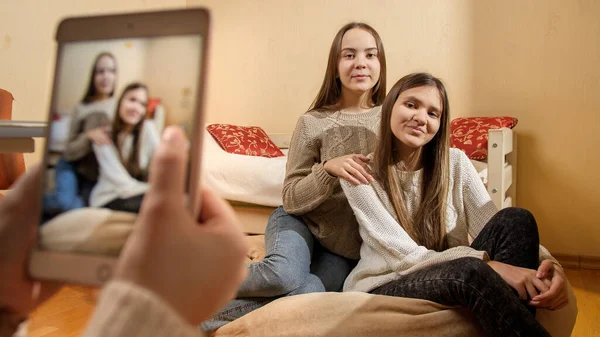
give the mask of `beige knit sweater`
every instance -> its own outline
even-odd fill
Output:
[[[79,160],[87,154],[91,152],[91,143],[83,131],[83,124],[89,115],[100,112],[105,114],[111,124],[115,114],[117,102],[115,96],[107,99],[86,104],[80,103],[75,107],[71,117],[71,122],[70,126],[67,146],[63,154],[66,160],[71,161]]]
[[[447,202],[446,227],[450,249],[440,252],[430,250],[414,242],[398,223],[393,207],[383,187],[377,182],[367,185],[354,186],[342,180],[342,186],[359,222],[360,234],[363,240],[361,251],[361,260],[345,281],[344,291],[360,291],[367,292],[396,279],[398,275],[404,275],[435,264],[463,257],[469,256],[488,260],[487,252],[469,248],[469,235],[473,238],[477,237],[486,224],[497,212],[496,208],[471,162],[463,152],[457,149],[450,149],[450,184]],[[412,172],[400,172],[403,197],[407,204],[407,210],[412,216],[419,208],[422,179],[422,170]],[[550,259],[558,263],[544,247],[540,245],[540,260]]]
[[[130,283],[119,281],[111,281],[102,292],[100,300],[88,325],[83,336],[88,337],[133,337],[160,336],[183,337],[200,337],[204,335],[182,318],[172,307],[151,291]]]
[[[374,151],[381,118],[381,107],[377,106],[365,113],[354,113],[311,111],[300,117],[291,140],[283,189],[283,205],[287,213],[303,216],[305,222],[315,237],[330,251],[347,258],[358,259],[361,241],[356,220],[341,188],[338,178],[330,175],[322,168],[326,161],[349,154],[359,153],[365,155]]]

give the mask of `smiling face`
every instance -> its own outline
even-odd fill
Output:
[[[380,74],[380,65],[376,40],[370,33],[363,29],[358,28],[354,28],[347,31],[342,38],[341,54],[338,64],[338,75],[342,84],[342,93],[345,91],[361,94],[370,90],[376,85],[379,80]]]
[[[394,140],[400,155],[402,156],[422,147],[431,141],[437,133],[440,127],[440,123],[443,110],[442,102],[439,90],[435,87],[431,86],[421,86],[406,90],[400,94],[393,107],[390,120],[390,127],[396,139]]]
[[[105,55],[99,58],[95,65],[94,70],[94,85],[96,92],[97,98],[109,98],[114,91],[116,79],[116,62],[111,56]]]
[[[145,117],[147,109],[148,98],[148,94],[146,88],[137,88],[128,91],[124,93],[119,106],[118,114],[121,119],[126,125],[133,126],[137,124]]]

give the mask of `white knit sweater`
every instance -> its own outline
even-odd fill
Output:
[[[392,204],[382,186],[377,182],[367,185],[355,186],[342,179],[341,184],[358,221],[360,234],[363,240],[360,252],[361,259],[345,281],[344,291],[360,291],[367,292],[396,279],[398,275],[404,275],[435,264],[467,256],[488,260],[487,252],[469,248],[469,234],[473,239],[477,236],[491,218],[496,214],[497,210],[475,169],[464,153],[457,149],[450,149],[450,183],[447,203],[446,228],[450,248],[441,252],[430,250],[414,242],[398,223]],[[401,185],[408,212],[413,216],[418,208],[420,201],[422,170],[411,172],[402,172]],[[540,246],[540,260],[551,259],[557,263],[543,246]]]
[[[92,147],[97,159],[99,166],[99,176],[98,181],[92,190],[90,196],[90,206],[95,207],[101,207],[118,198],[124,199],[143,194],[147,191],[148,187],[147,183],[136,180],[127,172],[120,159],[117,149],[113,144],[103,145],[99,145],[93,144]],[[160,134],[156,125],[152,120],[145,120],[140,138],[141,146],[138,159],[140,168],[147,169],[150,163],[151,158],[160,141]],[[133,138],[130,134],[125,140],[122,147],[121,156],[126,159],[131,155],[133,146]]]

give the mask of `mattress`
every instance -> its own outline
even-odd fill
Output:
[[[270,215],[274,210],[275,208],[266,206],[245,204],[239,204],[235,202],[230,202],[235,212],[242,224],[244,233],[251,235],[257,235],[264,234],[268,219]]]
[[[488,178],[488,167],[487,162],[478,161],[474,160],[471,160],[471,162],[475,168],[478,173],[479,177],[482,179],[483,183],[487,186]]]
[[[276,207],[282,204],[282,191],[286,168],[287,150],[282,150],[286,155],[282,157],[271,158],[234,154],[224,151],[211,135],[205,130],[204,138],[202,168],[201,178],[203,184],[215,190],[222,198],[240,204],[255,205],[272,207]],[[470,160],[486,186],[488,181],[488,168],[486,162]]]
[[[222,198],[232,201],[265,206],[276,207],[282,204],[282,191],[285,174],[287,156],[272,158],[234,154],[224,151],[209,133],[205,131],[203,145],[203,153],[201,177],[202,183],[216,191]],[[285,155],[287,150],[283,150]]]

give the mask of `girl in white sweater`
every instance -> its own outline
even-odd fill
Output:
[[[489,336],[550,336],[535,319],[535,308],[559,309],[567,303],[566,279],[561,267],[540,244],[536,222],[531,213],[523,209],[509,208],[497,211],[476,171],[464,153],[456,149],[449,149],[449,104],[446,91],[441,81],[429,74],[419,73],[405,76],[394,85],[383,104],[380,137],[376,151],[372,156],[372,168],[377,180],[371,184],[353,185],[341,179],[341,185],[357,218],[362,239],[361,260],[345,281],[344,291],[364,291],[376,294],[426,299],[450,306],[461,306],[470,309]],[[469,244],[469,235],[475,240]]]
[[[152,156],[160,140],[160,134],[154,122],[145,118],[147,109],[148,95],[147,87],[140,83],[132,83],[125,88],[117,104],[117,111],[112,126],[112,135],[109,144],[96,144],[92,145],[99,167],[99,178],[90,195],[90,206],[95,207],[104,207],[115,210],[134,212],[138,213],[147,185],[148,167]]]

